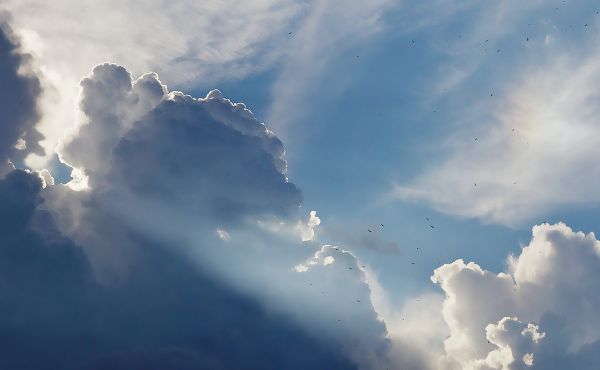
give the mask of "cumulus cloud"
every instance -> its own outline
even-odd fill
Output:
[[[133,198],[145,198],[157,202],[168,203],[171,209],[183,209],[210,216],[209,219],[226,223],[242,219],[248,214],[257,215],[261,214],[281,216],[288,215],[297,209],[302,199],[300,192],[285,176],[286,168],[283,143],[241,103],[234,103],[222,97],[218,91],[212,91],[203,99],[196,99],[178,92],[169,92],[155,74],[148,74],[132,82],[129,72],[118,65],[105,64],[96,67],[91,75],[82,81],[81,111],[86,115],[86,124],[81,126],[76,137],[64,147],[61,154],[65,161],[84,171],[92,188],[113,189],[117,195],[127,193]]]
[[[508,261],[508,271],[496,274],[483,269],[475,263],[459,260],[436,269],[431,280],[439,284],[446,295],[440,310],[449,333],[433,332],[425,336],[443,343],[443,350],[437,353],[438,363],[422,368],[437,369],[542,369],[546,370],[567,368],[594,369],[600,364],[593,348],[597,349],[600,342],[600,325],[596,313],[600,306],[600,302],[594,292],[599,288],[600,246],[594,235],[574,232],[564,224],[549,225],[545,224],[533,227],[533,238],[518,256],[511,256]],[[435,309],[431,314],[421,318],[423,325],[428,320],[436,317]]]
[[[105,59],[130,67],[137,76],[148,70],[156,71],[178,86],[189,86],[198,82],[213,83],[218,80],[232,80],[262,71],[280,58],[286,51],[289,44],[288,30],[302,20],[304,5],[292,0],[280,1],[268,0],[244,3],[229,0],[216,3],[186,1],[166,6],[162,0],[150,0],[141,5],[136,1],[110,1],[84,5],[74,0],[60,0],[49,2],[38,0],[5,0],[1,5],[13,15],[12,23],[18,35],[22,37],[24,46],[35,58],[34,62],[45,88],[40,104],[43,115],[39,128],[46,138],[41,143],[46,150],[46,156],[29,156],[27,163],[37,169],[50,159],[56,146],[60,143],[67,128],[78,120],[77,101],[78,96],[77,81],[88,72],[90,67]],[[70,59],[64,55],[77,55]]]
[[[204,98],[197,99],[179,92],[169,92],[154,73],[133,81],[125,68],[106,63],[97,67],[82,82],[81,107],[85,122],[62,149],[61,158],[76,167],[88,181],[88,188],[77,192],[65,186],[54,186],[44,190],[46,201],[42,208],[52,214],[61,230],[83,248],[89,259],[96,277],[104,284],[118,284],[136,273],[137,262],[146,257],[148,246],[139,239],[156,244],[164,253],[182,256],[201,271],[210,271],[210,276],[254,297],[270,310],[289,318],[304,330],[323,350],[363,368],[378,368],[385,360],[388,344],[384,327],[370,302],[368,285],[364,281],[358,267],[355,257],[347,253],[325,253],[322,264],[330,270],[313,269],[306,274],[298,274],[292,268],[313,248],[321,248],[314,242],[308,241],[299,249],[296,214],[302,199],[300,192],[286,177],[287,166],[281,141],[242,104],[229,102],[215,89]],[[306,222],[306,227],[315,228],[319,222],[315,211]],[[354,303],[341,312],[332,303],[341,300]],[[267,225],[279,225],[287,231],[282,234]],[[313,289],[305,279],[315,280]]]
[[[12,166],[8,165],[9,160],[20,165],[28,153],[42,154],[43,150],[38,143],[42,137],[35,127],[39,117],[37,106],[37,100],[41,92],[40,82],[36,76],[31,73],[30,67],[31,57],[22,51],[19,43],[5,19],[5,15],[0,12],[0,79],[2,83],[3,92],[0,96],[0,150],[0,175],[10,170]]]
[[[13,170],[0,183],[0,293],[3,303],[0,321],[3,365],[11,368],[148,369],[195,369],[208,366],[215,369],[271,368],[314,368],[351,369],[364,362],[372,343],[365,340],[362,347],[346,339],[347,351],[336,348],[338,334],[327,337],[299,325],[301,321],[281,312],[265,312],[264,305],[245,296],[191,258],[178,244],[186,239],[171,237],[196,223],[191,236],[225,223],[237,228],[248,217],[286,217],[297,209],[301,200],[300,191],[286,179],[282,143],[241,104],[233,104],[214,90],[204,99],[195,99],[180,93],[169,93],[153,73],[132,82],[128,71],[116,65],[102,65],[82,82],[81,109],[87,120],[64,150],[64,156],[90,183],[80,192],[53,182],[48,170],[36,173]],[[216,237],[204,236],[201,247],[211,251],[216,238],[229,238],[229,233],[219,228]],[[180,227],[166,223],[179,207],[187,217]],[[351,348],[363,350],[349,358]],[[364,315],[373,315],[366,305]]]
[[[372,291],[365,270],[354,255],[340,247],[331,245],[324,245],[317,250],[314,255],[294,267],[295,274],[294,283],[294,294],[302,294],[302,309],[307,316],[297,316],[308,328],[316,323],[319,327],[327,329],[322,335],[333,338],[344,351],[362,368],[385,368],[390,365],[388,355],[390,345],[385,324],[374,307],[371,299]],[[325,309],[330,306],[334,309]]]

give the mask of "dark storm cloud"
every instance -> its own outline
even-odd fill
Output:
[[[30,57],[20,52],[18,44],[10,28],[3,19],[7,17],[0,12],[0,87],[0,139],[0,174],[7,171],[6,160],[10,159],[14,162],[20,162],[27,153],[43,154],[43,150],[38,143],[42,136],[35,128],[39,116],[37,110],[36,101],[41,92],[40,81],[35,77],[26,73]],[[26,149],[22,150],[14,149],[19,139],[23,139],[26,143]]]
[[[56,230],[52,215],[37,208],[42,202],[40,177],[21,171],[13,171],[0,181],[0,335],[0,367],[8,369],[223,369],[304,369],[315,368],[340,369],[353,368],[347,361],[310,338],[283,318],[264,312],[256,304],[206,276],[167,248],[137,235],[130,235],[141,251],[131,265],[127,277],[113,285],[100,285],[94,281],[93,272],[81,248]]]

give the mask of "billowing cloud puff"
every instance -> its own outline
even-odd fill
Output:
[[[377,369],[389,366],[387,355],[390,345],[385,324],[374,308],[371,297],[371,289],[364,268],[353,254],[340,247],[329,245],[324,245],[311,257],[305,261],[294,266],[294,271],[297,276],[293,284],[300,284],[294,290],[303,294],[303,311],[309,314],[305,317],[297,317],[309,327],[315,322],[322,328],[327,328],[325,336],[332,337],[349,356],[363,368],[370,368]],[[334,309],[323,309],[328,306]]]
[[[247,219],[286,219],[298,209],[302,199],[300,192],[287,178],[283,144],[242,104],[229,102],[216,89],[200,100],[177,92],[168,92],[156,74],[146,74],[133,82],[127,69],[107,64],[96,67],[82,82],[80,109],[84,120],[60,149],[62,158],[75,168],[76,190],[55,184],[48,170],[37,174],[5,168],[6,178],[0,180],[0,296],[1,300],[0,335],[2,366],[7,368],[84,369],[180,369],[311,368],[350,369],[380,361],[385,355],[385,327],[377,320],[368,299],[368,288],[359,278],[343,283],[353,300],[360,296],[365,303],[347,314],[346,338],[340,328],[324,334],[313,323],[333,314],[316,298],[311,306],[315,320],[276,310],[265,311],[263,304],[239,294],[240,288],[228,285],[236,279],[222,279],[225,269],[214,264],[209,274],[210,261],[197,262],[208,254],[193,256],[181,245],[188,244],[207,251],[217,245],[241,248],[233,236],[253,234],[242,226]],[[16,152],[40,154],[34,124],[37,119],[36,100],[40,85],[36,78],[25,75],[25,57],[17,53],[16,43],[7,37],[2,39],[2,77],[14,84],[15,92],[6,102],[17,104],[12,99],[23,99],[23,111],[0,105],[3,120],[1,153],[4,158],[23,160]],[[227,262],[249,271],[253,264],[277,250],[276,243],[243,264],[256,246],[251,238],[240,238],[248,249],[238,254],[233,248]],[[284,260],[268,261],[274,270],[296,275]],[[303,278],[289,281],[279,274],[277,290],[299,283]],[[279,307],[292,307],[293,295],[281,295]],[[362,340],[356,328],[375,330]],[[362,317],[358,326],[351,325],[351,316]],[[319,220],[314,213],[309,225],[314,228]],[[237,276],[238,281],[253,274],[247,271]],[[334,256],[327,256],[326,265],[334,265]]]
[[[209,270],[213,277],[255,297],[270,309],[296,322],[325,349],[350,360],[362,368],[378,368],[385,360],[388,344],[384,327],[370,303],[369,288],[354,256],[346,252],[324,248],[323,263],[329,270],[313,269],[303,276],[291,270],[306,253],[306,248],[319,247],[313,242],[305,242],[305,248],[298,248],[295,213],[301,202],[300,191],[287,180],[283,146],[280,140],[251,114],[243,104],[233,104],[214,89],[203,99],[196,99],[178,92],[169,92],[155,74],[148,74],[133,82],[125,68],[105,63],[95,68],[92,74],[82,81],[81,108],[86,117],[83,124],[61,151],[64,160],[80,169],[88,179],[88,189],[76,192],[61,185],[43,190],[47,201],[43,208],[54,215],[61,230],[83,247],[97,277],[105,284],[117,284],[135,274],[135,267],[147,254],[148,246],[139,239],[157,244],[164,253],[184,256],[200,270]],[[331,303],[343,300],[353,303],[341,312]],[[318,226],[318,218],[314,212],[305,227],[312,228]],[[279,231],[271,229],[268,225],[279,225]],[[306,282],[315,279],[314,288]]]
[[[10,170],[10,167],[6,161],[10,160],[15,163],[22,162],[27,153],[44,154],[38,142],[42,137],[35,127],[39,117],[37,107],[37,99],[41,92],[40,82],[35,76],[31,74],[29,65],[30,57],[20,51],[20,47],[10,28],[3,19],[4,15],[0,14],[0,81],[2,81],[2,93],[0,93],[0,175]]]
[[[56,145],[61,141],[65,129],[76,117],[77,83],[98,61],[109,60],[127,66],[137,75],[149,70],[156,71],[177,86],[187,86],[198,82],[213,83],[217,80],[230,80],[262,71],[279,59],[289,48],[288,30],[295,29],[296,20],[304,18],[302,9],[307,5],[293,0],[276,1],[272,0],[243,3],[231,0],[214,3],[191,1],[165,6],[164,0],[147,0],[142,7],[136,0],[110,0],[100,3],[84,5],[74,0],[58,0],[50,2],[39,0],[7,0],[2,2],[2,8],[12,12],[12,24],[27,50],[35,57],[35,66],[43,72],[44,93],[40,105],[43,115],[39,128],[46,138],[42,143],[46,151],[46,160],[50,158]],[[27,164],[39,170],[45,159],[30,155]]]
[[[317,215],[316,211],[311,211],[309,215],[309,219],[305,222],[299,220],[294,227],[294,229],[300,236],[303,241],[308,241],[312,240],[315,236],[315,231],[316,227],[320,225],[321,221]]]
[[[115,65],[105,64],[95,68],[92,74],[82,81],[82,96],[81,107],[87,119],[77,135],[63,150],[63,158],[73,166],[83,169],[92,188],[108,189],[166,203],[173,209],[181,208],[193,212],[206,215],[219,222],[226,223],[242,219],[248,214],[285,216],[296,210],[302,201],[301,192],[285,177],[286,163],[283,157],[284,149],[280,140],[241,103],[232,103],[215,90],[202,99],[196,99],[178,92],[168,93],[155,74],[148,74],[133,82],[125,69]]]
[[[529,245],[525,246],[519,256],[511,256],[508,261],[509,267],[508,272],[497,274],[484,270],[475,263],[464,263],[461,259],[436,269],[432,279],[441,286],[446,295],[442,311],[450,335],[444,342],[447,366],[456,365],[463,369],[542,369],[546,370],[572,368],[592,370],[599,366],[598,358],[589,347],[600,347],[600,320],[597,313],[600,308],[600,300],[596,293],[600,287],[600,244],[593,234],[574,232],[564,224],[545,224],[533,227],[533,237]]]

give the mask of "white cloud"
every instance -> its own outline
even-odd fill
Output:
[[[44,169],[40,171],[39,172],[39,176],[41,177],[42,181],[42,185],[45,189],[45,187],[54,185],[54,179],[51,175],[49,171],[45,169]]]
[[[446,295],[441,307],[444,322],[437,327],[447,327],[449,332],[419,330],[418,325],[425,327],[438,316],[440,306],[419,318],[416,330],[409,331],[412,336],[424,335],[417,343],[428,369],[498,370],[537,369],[549,370],[571,368],[591,370],[597,368],[600,360],[593,357],[600,345],[600,321],[596,313],[600,308],[600,300],[596,293],[600,288],[600,243],[593,234],[574,232],[564,224],[544,225],[533,227],[533,239],[522,250],[519,256],[511,256],[508,261],[508,271],[496,274],[483,269],[475,263],[458,260],[435,270],[431,280],[440,285]],[[386,316],[389,333],[397,333],[402,324],[396,319],[388,321]],[[428,340],[443,344],[443,349],[436,351],[436,345],[426,344]],[[391,339],[405,345],[401,335],[395,334]],[[388,317],[397,318],[398,314],[387,312]]]
[[[349,50],[360,45],[371,37],[384,29],[383,23],[381,19],[387,9],[395,4],[390,0],[374,0],[370,1],[350,0],[344,1],[343,5],[334,0],[318,0],[312,3],[305,20],[295,32],[291,41],[292,46],[286,56],[282,70],[273,87],[272,95],[274,99],[271,105],[268,120],[284,138],[289,134],[289,125],[301,118],[303,110],[297,109],[299,102],[303,102],[312,94],[320,94],[319,79],[326,70],[329,62],[341,53]]]
[[[600,166],[595,159],[600,153],[595,139],[600,133],[596,118],[600,112],[593,103],[599,94],[600,70],[596,53],[584,56],[559,58],[541,67],[528,68],[508,87],[506,96],[499,98],[490,123],[478,125],[478,135],[462,131],[453,138],[448,158],[431,167],[415,179],[395,187],[394,194],[398,199],[424,201],[440,211],[466,218],[475,217],[512,226],[516,226],[564,206],[588,206],[600,202],[600,197],[596,185],[599,181]]]
[[[294,19],[302,16],[306,4],[291,0],[278,1],[268,0],[241,2],[231,0],[212,2],[186,0],[167,4],[161,0],[149,0],[144,2],[111,0],[91,3],[69,0],[44,1],[40,0],[4,0],[1,5],[12,14],[12,22],[16,31],[23,39],[25,48],[33,54],[35,67],[41,73],[45,89],[40,105],[44,114],[39,128],[46,137],[42,144],[51,154],[66,131],[76,123],[78,116],[76,105],[78,93],[77,82],[92,66],[107,60],[127,66],[137,75],[149,70],[157,71],[174,85],[188,85],[200,82],[207,84],[217,80],[238,78],[261,71],[275,62],[287,49],[289,42],[288,31],[292,29]],[[30,165],[43,166],[43,158],[29,157]]]
[[[89,181],[85,192],[74,192],[61,185],[46,190],[44,207],[55,214],[61,230],[84,248],[101,281],[118,281],[128,276],[129,261],[144,253],[131,239],[133,234],[167,245],[213,277],[255,298],[269,310],[293,318],[305,331],[349,357],[362,368],[378,368],[385,361],[389,344],[385,334],[385,327],[371,305],[369,287],[354,255],[335,247],[321,247],[314,242],[299,243],[294,227],[302,198],[300,192],[287,178],[283,144],[266,126],[259,122],[245,105],[227,100],[216,89],[200,100],[179,92],[169,92],[155,74],[148,74],[134,81],[125,69],[113,64],[102,64],[82,81],[81,107],[85,123],[62,150],[64,160],[77,166],[83,178]],[[306,228],[315,228],[321,221],[313,211],[305,223]],[[318,247],[317,255],[301,264],[297,264]],[[225,233],[236,236],[223,244]]]
[[[335,251],[341,253],[346,253],[353,258],[355,258],[351,253],[340,248],[340,247],[328,245],[323,245],[320,249],[316,251],[314,255],[303,263],[298,264],[294,268],[296,272],[306,272],[315,267],[322,266],[327,266],[332,264],[335,262],[335,258],[331,254]],[[356,264],[352,263],[351,265],[353,266]],[[354,267],[350,267],[350,269],[354,269]]]
[[[317,216],[316,211],[311,211],[309,214],[309,219],[305,222],[300,220],[295,224],[294,229],[299,235],[302,241],[310,241],[314,239],[315,235],[315,231],[316,227],[320,225],[321,221],[319,217]]]

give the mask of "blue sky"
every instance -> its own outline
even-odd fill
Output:
[[[579,230],[594,231],[594,207],[564,207],[548,212],[533,213],[527,222],[509,226],[472,217],[466,218],[438,211],[426,204],[390,200],[387,193],[394,182],[406,182],[443,160],[448,153],[444,146],[448,138],[458,132],[465,145],[477,145],[473,138],[486,132],[485,121],[490,119],[490,110],[501,104],[511,79],[523,70],[531,70],[533,64],[572,48],[580,52],[593,42],[589,32],[597,17],[594,4],[576,4],[556,2],[556,8],[547,3],[530,12],[520,12],[518,4],[506,5],[513,14],[501,20],[488,31],[479,23],[487,8],[483,5],[466,6],[428,26],[406,30],[411,24],[404,14],[411,6],[394,6],[381,20],[382,30],[364,42],[351,44],[332,56],[320,78],[311,84],[309,96],[302,101],[303,117],[285,127],[289,174],[303,190],[306,209],[316,209],[323,220],[322,226],[344,224],[350,230],[362,230],[381,223],[388,226],[379,232],[387,239],[398,241],[402,253],[383,255],[359,248],[356,252],[375,266],[383,283],[395,287],[392,292],[400,298],[422,288],[433,288],[427,278],[439,262],[462,258],[475,261],[494,272],[506,269],[505,258],[509,253],[518,253],[521,245],[529,243],[531,226],[544,220],[563,221]],[[244,101],[260,119],[276,128],[278,123],[266,121],[273,98],[272,86],[280,71],[276,68],[238,81],[228,81],[218,87],[235,101]],[[460,74],[462,69],[467,69],[463,80],[450,87],[442,87],[449,72]],[[547,36],[555,39],[556,46],[544,44]],[[469,108],[478,105],[485,106],[474,113]],[[429,217],[437,229],[431,229],[425,217]],[[488,16],[503,17],[490,10]],[[419,261],[417,266],[410,266],[411,261]]]
[[[14,81],[14,98],[32,102],[29,112],[12,112],[9,99],[2,107],[12,119],[4,136],[15,142],[0,146],[0,198],[38,177],[41,188],[29,187],[23,196],[44,199],[27,214],[26,230],[41,236],[33,248],[45,248],[48,234],[64,236],[67,249],[80,250],[96,282],[112,293],[132,273],[132,283],[109,299],[132,310],[111,312],[119,319],[139,308],[122,296],[140,294],[140,285],[149,284],[148,302],[159,298],[162,274],[183,288],[172,299],[185,301],[188,284],[205,286],[215,300],[214,327],[206,328],[206,343],[222,343],[220,307],[233,300],[279,316],[239,335],[245,339],[272,330],[287,338],[300,329],[298,358],[273,348],[277,366],[301,366],[305,351],[324,350],[314,362],[334,368],[504,369],[596,368],[600,352],[600,325],[594,315],[600,304],[594,293],[600,285],[600,244],[592,234],[599,225],[598,105],[600,74],[600,7],[590,1],[504,1],[492,2],[431,0],[422,2],[298,0],[206,3],[192,0],[168,5],[161,1],[113,1],[83,6],[74,1],[0,0],[10,15],[3,18],[3,32],[8,36],[1,52],[13,56],[1,72]],[[219,356],[208,359],[226,369],[260,360],[244,352],[241,339],[229,363]],[[168,257],[187,274],[174,277],[155,262]],[[146,350],[157,354],[174,344],[160,338]],[[185,349],[204,359],[206,349],[181,340]],[[227,312],[242,324],[259,319],[236,312]],[[120,330],[114,328],[100,338],[110,344]],[[74,297],[70,297],[99,318],[106,318]],[[152,279],[131,266],[158,272]],[[268,334],[255,351],[273,344]],[[140,345],[134,335],[123,351]]]

